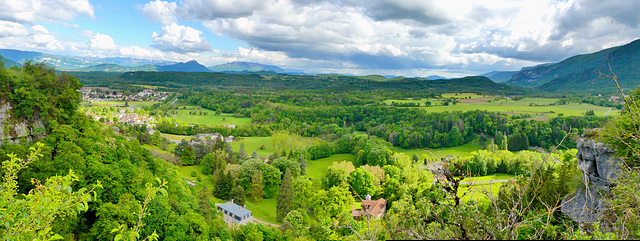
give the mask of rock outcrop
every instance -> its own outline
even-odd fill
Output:
[[[18,143],[22,141],[31,141],[43,138],[45,135],[45,129],[44,124],[38,113],[27,119],[17,119],[12,117],[11,112],[12,107],[10,103],[0,100],[0,145],[4,142]]]
[[[576,155],[580,170],[583,172],[584,185],[580,185],[574,194],[567,195],[563,200],[562,211],[578,223],[590,223],[599,222],[604,212],[607,208],[607,204],[603,200],[605,195],[609,194],[610,190],[613,186],[612,182],[616,180],[621,171],[622,159],[613,156],[615,150],[605,147],[603,143],[598,143],[594,141],[580,138],[577,142],[578,151]]]

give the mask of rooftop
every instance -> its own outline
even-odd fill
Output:
[[[249,214],[253,213],[251,211],[236,204],[232,202],[228,202],[218,205],[218,207],[227,211],[237,216],[242,217],[248,214]]]

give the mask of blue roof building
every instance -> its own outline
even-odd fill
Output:
[[[223,213],[223,219],[228,223],[234,223],[244,225],[254,220],[251,211],[232,202],[228,202],[218,205],[217,209]]]

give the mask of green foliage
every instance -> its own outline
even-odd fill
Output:
[[[296,208],[295,205],[296,193],[294,189],[292,176],[291,172],[288,168],[285,173],[281,184],[279,190],[277,198],[277,203],[276,207],[277,215],[278,220],[283,220],[288,213]]]
[[[358,168],[349,175],[348,180],[350,185],[353,189],[354,192],[362,198],[367,195],[371,195],[375,194],[376,189],[374,185],[374,176],[366,170],[362,169],[363,168]]]
[[[246,195],[244,189],[242,188],[243,187],[239,185],[230,190],[230,194],[229,194],[231,199],[233,199],[234,203],[239,204],[237,205],[243,206],[245,203],[245,197]]]
[[[33,181],[36,187],[26,195],[18,193],[17,173],[28,165],[42,156],[41,151],[43,144],[39,143],[34,147],[30,148],[30,154],[26,160],[21,159],[13,154],[9,154],[9,160],[2,162],[4,174],[0,188],[2,195],[0,202],[0,209],[2,213],[0,217],[0,228],[1,238],[7,240],[53,240],[62,239],[61,235],[53,233],[51,226],[55,218],[72,217],[88,210],[89,206],[88,202],[95,200],[94,190],[101,187],[100,181],[89,190],[82,188],[73,192],[72,184],[79,181],[79,177],[71,170],[66,176],[55,176],[47,179],[43,185],[40,181]]]
[[[338,186],[334,186],[326,190],[322,189],[315,193],[311,199],[310,204],[312,206],[315,216],[319,219],[336,217],[342,214],[343,212],[350,211],[352,207],[354,201],[348,186],[346,185],[342,185]]]
[[[283,227],[287,227],[291,229],[293,233],[294,236],[301,237],[305,235],[306,234],[307,226],[308,225],[302,213],[296,210],[292,210],[284,217],[283,222]]]

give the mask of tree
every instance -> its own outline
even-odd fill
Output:
[[[240,206],[243,206],[245,203],[245,193],[244,188],[241,187],[243,186],[238,185],[230,191],[230,198],[233,199],[233,202]]]
[[[293,160],[286,157],[281,157],[276,159],[270,164],[273,166],[277,168],[284,174],[286,170],[290,170],[292,174],[293,177],[296,177],[300,175],[301,171],[299,162]]]
[[[255,171],[251,179],[251,181],[250,198],[255,202],[264,197],[263,182],[262,172],[258,170],[259,171]]]
[[[309,202],[315,191],[313,184],[308,177],[304,176],[300,176],[295,178],[293,182],[294,189],[296,194],[295,203],[295,207],[299,208],[303,208],[305,211],[309,206]]]
[[[245,148],[244,142],[241,142],[240,145],[237,155],[239,160],[243,161],[247,159],[247,154]]]
[[[367,196],[367,194],[371,195],[375,194],[375,187],[373,184],[374,180],[374,176],[370,173],[363,169],[359,168],[352,172],[349,176],[348,180],[355,193],[361,197]]]
[[[183,165],[193,165],[195,161],[195,155],[191,146],[188,146],[183,149],[181,158]]]
[[[334,166],[329,166],[325,174],[322,178],[322,187],[327,190],[328,190],[332,187],[337,186],[344,184],[347,180],[348,175],[346,170],[345,169],[341,169]]]
[[[283,220],[284,218],[290,211],[295,209],[294,203],[295,201],[295,192],[293,188],[293,184],[292,180],[291,171],[287,169],[284,176],[283,180],[280,186],[279,191],[277,198],[277,203],[276,207],[277,215],[278,220]]]
[[[92,195],[95,189],[102,187],[99,182],[90,190],[83,188],[77,191],[72,190],[73,183],[79,181],[79,177],[71,171],[64,177],[57,176],[47,179],[43,184],[37,180],[36,187],[27,194],[17,199],[18,193],[17,173],[30,163],[38,159],[43,146],[40,142],[30,149],[31,153],[25,161],[12,154],[8,155],[10,159],[2,163],[4,174],[0,188],[1,193],[0,208],[3,212],[0,216],[0,234],[4,240],[39,240],[62,239],[60,235],[52,234],[51,225],[56,217],[71,217],[88,210],[88,202],[92,201]]]
[[[224,170],[220,170],[221,173],[219,178],[216,183],[214,192],[214,196],[224,200],[229,200],[230,196],[230,193],[233,186],[233,178],[231,174],[230,173],[226,173]]]
[[[293,235],[298,237],[306,235],[307,223],[302,213],[296,210],[291,210],[285,217],[283,221],[283,227],[288,227],[292,229]]]

